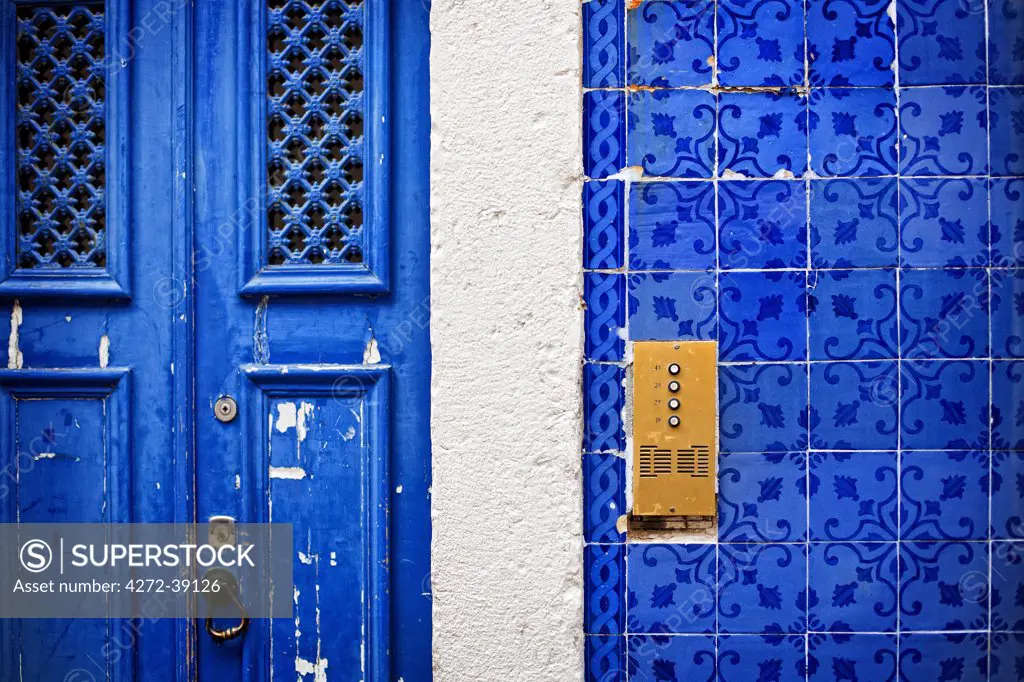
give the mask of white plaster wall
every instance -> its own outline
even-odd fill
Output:
[[[433,511],[434,678],[442,682],[571,681],[583,679],[580,466],[580,365],[582,354],[580,182],[581,175],[580,0],[509,2],[434,0],[431,11],[431,235]]]

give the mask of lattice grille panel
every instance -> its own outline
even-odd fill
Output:
[[[17,203],[18,267],[28,269],[92,268],[105,266],[105,110],[106,91],[103,74],[105,20],[102,5],[52,5],[39,7],[23,6],[17,9]]]
[[[267,82],[268,188],[268,258],[270,266],[359,263],[363,261],[362,228],[364,66],[363,53],[363,4],[356,0],[270,0],[267,34],[268,64]]]

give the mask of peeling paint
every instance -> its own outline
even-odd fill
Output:
[[[306,478],[306,471],[300,467],[281,467],[271,466],[269,469],[269,477],[272,479],[301,480]]]
[[[402,485],[398,485],[395,490],[396,494],[402,494],[402,493],[404,489]]]
[[[269,340],[266,328],[267,326],[267,314],[269,303],[269,296],[263,296],[260,300],[255,312],[255,316],[253,338],[253,361],[258,364],[268,364],[270,360]]]
[[[313,403],[302,402],[298,408],[296,416],[296,423],[297,443],[300,444],[305,440],[308,432],[307,427],[308,419],[313,415],[314,407]]]
[[[356,430],[353,426],[349,426],[345,432],[341,436],[343,440],[347,441],[351,441],[356,435]]]
[[[371,329],[371,335],[369,340],[367,343],[363,353],[363,365],[374,364],[380,364],[381,358],[377,341]]]
[[[20,327],[23,321],[23,313],[19,301],[15,300],[12,307],[8,354],[8,369],[21,369],[23,365],[23,355],[19,348],[19,333]]]
[[[99,356],[99,364],[100,368],[107,368],[109,364],[110,348],[110,340],[108,334],[101,335],[98,352]]]
[[[305,565],[313,565],[313,559],[310,555],[300,551],[298,554],[298,558],[301,563]]]
[[[241,482],[240,475],[236,474],[234,482],[234,486],[236,490],[240,490],[241,486]]]
[[[281,403],[277,405],[278,417],[275,426],[276,430],[280,433],[284,433],[290,428],[295,428],[297,421],[297,409],[295,403]]]
[[[328,666],[328,659],[324,658],[318,659],[314,662],[310,662],[303,658],[296,656],[295,668],[300,678],[312,674],[314,682],[326,682],[327,678],[326,673]]]

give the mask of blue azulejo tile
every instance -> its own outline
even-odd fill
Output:
[[[884,541],[897,539],[897,455],[893,452],[874,452],[832,453],[812,452],[810,460],[810,502],[809,506],[810,536],[812,541]]]
[[[1024,12],[1018,0],[989,0],[989,51],[988,55],[989,75],[989,83],[993,85],[1024,85]]]
[[[988,538],[989,480],[989,456],[987,450],[942,452],[914,451],[901,453],[901,538],[919,540],[979,540]]]
[[[687,178],[712,178],[714,166],[715,101],[713,95],[701,90],[669,90],[651,91],[643,90],[630,94],[629,131],[627,159],[630,166],[641,166],[645,174],[653,176]]]
[[[1024,88],[1014,87],[1010,88],[990,88],[989,113],[991,129],[992,175],[1001,176],[1017,176],[1024,175]]]
[[[625,440],[621,416],[624,405],[623,368],[613,365],[588,364],[584,364],[584,425],[583,446],[584,452],[622,451],[625,447]]]
[[[870,267],[893,266],[898,265],[898,225],[897,212],[898,198],[896,181],[892,179],[835,179],[831,180],[813,180],[810,184],[810,225],[812,261],[815,267]]]
[[[625,276],[621,274],[586,273],[584,283],[586,343],[585,349],[587,358],[596,361],[616,361],[623,359],[625,316],[626,303],[625,296]]]
[[[593,545],[585,545],[584,551],[585,589],[586,600],[584,612],[584,625],[586,634],[621,634],[625,632],[626,607],[625,602],[625,585],[626,581],[624,545]]]
[[[807,7],[808,58],[811,86],[891,86],[894,81],[895,38],[893,22],[887,11],[890,5],[882,0],[854,0],[850,2],[830,2],[826,0],[809,0]]]
[[[732,181],[719,183],[719,265],[725,269],[752,269],[801,268],[807,265],[807,200],[805,183],[801,181],[768,180],[764,181]]]
[[[720,447],[722,452],[761,452],[784,453],[805,449],[807,445],[807,370],[804,364],[722,365],[719,370],[719,409]]]
[[[626,122],[625,96],[623,92],[611,91],[592,91],[584,93],[584,171],[589,178],[605,178],[618,172],[625,166]]]
[[[889,269],[867,269],[863,270],[811,270],[808,290],[810,357],[813,360],[881,359],[897,357],[897,320],[896,271]]]
[[[985,630],[988,622],[989,572],[988,544],[963,542],[908,542],[900,544],[900,631]]]
[[[796,94],[750,93],[726,93],[719,96],[718,170],[720,174],[732,173],[747,177],[802,177],[807,168],[806,99]]]
[[[760,634],[801,633],[806,632],[806,585],[807,567],[806,544],[720,544],[719,549],[718,586],[718,627],[720,633]]]
[[[633,184],[630,191],[629,204],[629,246],[631,270],[707,270],[714,267],[716,262],[715,195],[714,185],[710,182],[691,181],[687,182],[657,182]]]
[[[764,682],[805,682],[805,674],[806,638],[802,635],[724,635],[718,638],[718,682],[750,682],[756,680]]]
[[[631,340],[712,340],[716,338],[716,283],[714,275],[700,272],[672,273],[629,273],[629,332]]]
[[[990,181],[991,230],[991,264],[995,267],[1018,267],[1024,264],[1024,179],[1018,178],[1007,179],[998,178]]]
[[[987,208],[988,198],[983,180],[952,178],[948,179],[915,179],[900,181],[901,260],[906,267],[951,267],[984,266],[988,263]]]
[[[992,613],[992,630],[1024,632],[1024,543],[1002,542],[994,542],[991,549],[992,575],[991,593]]]
[[[628,593],[629,632],[658,634],[677,633],[715,633],[716,577],[716,559],[715,546],[710,544],[637,544],[628,545],[629,595]]]
[[[893,89],[873,88],[850,89],[840,88],[813,90],[809,104],[810,150],[812,168],[819,176],[873,176],[894,174],[897,166],[896,123],[896,97]]]
[[[993,539],[1024,539],[1024,452],[994,451],[991,453],[992,467],[991,502],[991,531]]]
[[[653,0],[637,4],[628,12],[628,34],[629,56],[628,78],[630,85],[661,87],[672,87],[706,85],[712,82],[712,57],[714,49],[714,3],[710,0]]]
[[[795,0],[779,0],[775,2],[750,3],[745,0],[719,0],[718,5],[718,76],[721,86],[791,86],[804,84],[804,19],[803,4]]]
[[[992,366],[992,447],[1001,450],[1024,450],[1024,361],[993,361]]]
[[[626,636],[621,635],[588,635],[586,639],[585,674],[585,682],[627,682]]]
[[[987,270],[981,269],[925,270],[902,270],[900,284],[900,332],[902,339],[902,357],[909,359],[947,357],[988,357],[989,302]]]
[[[809,547],[809,609],[811,629],[835,632],[895,632],[897,627],[898,555],[897,542],[880,543],[812,543]]]
[[[988,667],[989,634],[977,632],[968,634],[962,633],[939,634],[935,633],[913,633],[902,635],[900,641],[899,673],[901,682],[926,682],[948,680],[959,682],[989,682]]]
[[[591,453],[583,455],[584,541],[588,543],[618,543],[624,541],[625,536],[618,526],[619,518],[626,514],[625,490],[626,482],[625,458],[612,453]]]
[[[670,636],[659,635],[630,635],[628,639],[629,659],[629,681],[634,682],[714,682],[716,678],[716,637],[708,635]]]
[[[1000,539],[1024,539],[1024,452],[993,451],[991,455],[992,462],[991,511],[992,537]]]
[[[984,175],[988,173],[986,87],[930,87],[926,88],[902,88],[900,95],[900,172],[905,175],[918,176],[947,175]]]
[[[782,542],[803,541],[806,536],[806,456],[802,453],[753,453],[731,454],[720,454],[719,465],[718,518],[719,540],[725,542]]]
[[[989,418],[988,393],[988,361],[954,361],[901,361],[901,447],[908,449],[971,449],[987,447]]]
[[[624,66],[625,62],[623,33],[624,19],[624,0],[592,0],[583,5],[583,86],[589,88],[610,88],[621,87],[625,84],[624,77]]]
[[[898,445],[898,398],[899,380],[898,363],[892,362],[841,362],[812,364],[810,370],[810,409],[808,418],[810,429],[811,447],[822,450],[877,450],[896,449]]]
[[[803,272],[721,272],[719,284],[719,357],[725,361],[769,361],[802,360],[806,358],[807,350],[806,323],[807,309],[806,278]]]
[[[583,268],[609,270],[618,269],[624,266],[624,182],[617,181],[589,181],[584,183],[583,194],[584,250]]]
[[[1024,677],[1024,633],[1001,633],[993,632],[990,637],[990,682],[1020,682]]]
[[[809,637],[808,680],[812,682],[834,682],[838,681],[861,682],[896,682],[898,648],[896,635],[876,634],[836,634],[832,635],[813,635]]]
[[[897,34],[899,38],[899,69],[900,81],[902,85],[982,84],[986,82],[985,65],[985,23],[984,0],[901,0],[897,5]]]
[[[620,274],[586,273],[584,283],[585,321],[586,337],[585,351],[587,359],[594,361],[616,361],[622,359],[624,350],[625,302],[625,276]]]

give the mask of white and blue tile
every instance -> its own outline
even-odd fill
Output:
[[[830,632],[895,632],[897,628],[898,550],[895,542],[849,543],[812,543],[809,547],[809,616],[812,629]]]
[[[806,275],[802,272],[721,272],[719,284],[719,358],[724,361],[790,361],[806,359],[807,349],[806,322],[808,302],[806,288]]]
[[[759,269],[804,268],[807,260],[807,205],[806,186],[802,181],[740,181],[719,183],[718,203],[719,245],[719,266],[723,269]]]
[[[584,172],[590,178],[597,179],[606,178],[619,172],[626,165],[626,116],[625,95],[621,92],[599,90],[584,93],[583,109],[584,153]]]
[[[614,365],[586,363],[583,372],[584,417],[583,452],[616,452],[625,450],[625,438],[622,421],[622,412],[625,402],[623,382],[625,373],[621,367]]]
[[[698,90],[641,90],[630,94],[629,104],[627,161],[630,166],[640,166],[646,175],[679,178],[710,178],[713,174],[715,162],[715,130],[716,108],[713,94]]]
[[[809,533],[812,541],[888,541],[897,540],[898,518],[898,460],[895,452],[811,452],[810,464]]]
[[[631,272],[628,279],[629,323],[630,337],[632,341],[655,340],[714,340],[717,335],[716,312],[716,280],[714,275],[701,272],[657,272],[643,273]]]
[[[629,632],[659,634],[678,633],[714,633],[716,626],[716,557],[715,546],[710,544],[631,544],[627,556],[629,580],[628,604],[629,614]]]
[[[989,0],[988,14],[989,26],[989,44],[988,53],[989,83],[993,85],[1024,85],[1024,12],[1018,0]]]
[[[806,516],[807,491],[806,470],[806,456],[802,453],[726,453],[720,455],[718,467],[719,486],[718,493],[718,537],[721,542],[791,542],[805,540],[807,531]]]
[[[622,543],[626,535],[618,529],[618,519],[626,514],[626,502],[625,497],[626,475],[625,458],[613,453],[589,453],[583,455],[584,539],[586,543]]]
[[[989,574],[988,544],[968,542],[915,542],[907,541],[900,544],[900,631],[945,631],[986,630],[988,626]]]
[[[905,175],[926,176],[984,175],[989,172],[986,101],[986,87],[966,87],[902,88],[900,94],[900,172]],[[993,139],[997,132],[993,126]]]
[[[949,449],[967,450],[987,447],[989,438],[988,361],[933,361],[901,361],[901,448],[926,450]]]
[[[988,538],[989,472],[989,455],[987,451],[914,451],[901,453],[901,538],[916,540],[983,540]]]
[[[896,271],[892,269],[857,269],[853,270],[811,270],[808,299],[810,335],[810,359],[815,360],[897,359],[897,302]]]
[[[705,271],[716,267],[715,189],[712,182],[656,182],[632,184],[629,200],[629,239],[630,269],[634,271],[696,270]]]
[[[845,179],[811,180],[810,185],[810,236],[813,267],[821,268],[884,267],[898,265],[899,248],[898,195],[895,179]]]
[[[817,175],[824,177],[863,177],[895,174],[897,164],[896,93],[891,89],[875,88],[829,88],[811,91],[808,118],[810,152],[812,168]]]
[[[786,91],[781,94],[767,93],[725,93],[718,96],[718,170],[720,174],[731,173],[750,178],[771,178],[783,173],[799,178],[807,171],[806,97]]]
[[[806,544],[719,544],[718,587],[718,633],[745,634],[806,633],[807,599],[806,585],[807,569]]]
[[[899,378],[898,365],[895,361],[875,362],[833,362],[812,364],[810,370],[810,410],[808,419],[810,428],[811,447],[820,450],[895,450],[898,446],[898,404]]]
[[[1024,633],[1010,633],[992,632],[990,638],[990,656],[989,660],[990,678],[989,682],[1020,682],[1024,677]]]
[[[585,662],[585,682],[627,682],[627,676],[626,637],[622,635],[587,635],[586,639]]]
[[[806,365],[802,364],[722,365],[719,369],[719,419],[721,452],[784,453],[802,450],[807,447],[808,427],[806,420],[808,379]]]
[[[588,359],[594,361],[618,361],[623,359],[625,345],[624,334],[626,310],[626,289],[625,276],[621,274],[591,273],[586,274],[584,279],[585,323],[585,352]]]
[[[623,33],[624,13],[624,0],[592,0],[582,6],[583,18],[583,86],[589,88],[612,88],[621,87],[625,84],[624,75],[625,58]]]
[[[624,182],[616,180],[590,181],[584,183],[583,197],[584,251],[583,261],[585,269],[612,270],[622,268],[624,264]]]

